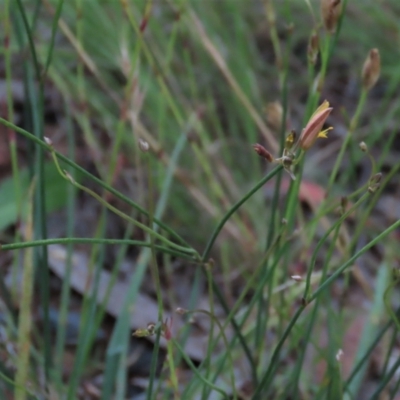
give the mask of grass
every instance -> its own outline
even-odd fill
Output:
[[[319,2],[152,0],[2,1],[6,110],[0,119],[10,146],[10,178],[0,187],[3,254],[13,253],[6,266],[8,279],[2,286],[2,347],[0,389],[4,398],[116,399],[135,398],[130,392],[137,389],[145,399],[266,399],[359,399],[396,398],[398,362],[392,360],[399,328],[397,273],[391,270],[398,260],[397,236],[400,220],[386,204],[396,200],[396,176],[400,166],[396,141],[399,103],[397,2],[393,1],[357,3],[342,1],[343,11],[333,34],[326,31],[321,20]],[[287,137],[292,128],[299,133],[325,98],[334,109],[326,122],[335,129],[304,153],[290,154]],[[361,70],[370,49],[378,48],[381,60],[380,80],[371,90],[362,84]],[[284,151],[296,165],[267,164],[251,147],[259,142],[277,159]],[[62,282],[51,273],[54,244],[66,249]],[[77,273],[75,256],[85,253],[86,291],[72,286]],[[130,370],[134,345],[150,358],[137,364],[144,383]],[[24,83],[23,114],[18,114],[13,84],[17,80]],[[306,47],[313,32],[319,36],[318,60],[313,63]],[[79,309],[75,345],[70,348],[70,311]],[[55,217],[62,233],[58,235],[50,223],[56,210],[63,210],[65,217]],[[143,296],[154,313],[136,308]],[[118,304],[110,322],[110,308],[118,291]],[[378,358],[375,377],[367,367]],[[352,326],[361,317],[363,335]],[[98,333],[105,328],[107,338],[99,344]],[[57,308],[57,322],[52,321],[50,310]],[[349,334],[356,334],[355,344],[348,341]],[[56,123],[49,122],[49,111],[55,115]],[[297,179],[291,180],[287,170],[291,169]],[[152,351],[143,350],[150,339]],[[126,271],[126,260],[135,265]]]

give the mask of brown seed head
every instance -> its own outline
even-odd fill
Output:
[[[310,37],[308,45],[308,49],[307,53],[308,57],[308,60],[311,65],[315,65],[316,63],[319,50],[319,39],[318,35],[316,31],[313,31]]]
[[[370,51],[364,63],[362,70],[362,84],[365,90],[370,90],[374,86],[379,78],[380,74],[380,57],[379,50],[375,48]]]
[[[335,32],[339,18],[341,14],[341,0],[321,0],[321,14],[324,25],[328,33],[332,34]]]

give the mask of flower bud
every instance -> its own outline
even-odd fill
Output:
[[[310,119],[306,126],[303,130],[299,139],[299,146],[302,150],[306,151],[314,144],[317,139],[321,137],[326,138],[327,136],[327,132],[332,129],[332,126],[322,131],[321,130],[326,120],[331,112],[333,108],[329,106],[329,102],[325,100],[317,109],[313,114]]]
[[[339,18],[341,14],[341,0],[321,0],[321,14],[324,25],[326,30],[331,34],[335,32]]]
[[[370,51],[367,58],[364,63],[362,70],[362,84],[365,90],[370,90],[376,83],[379,78],[380,74],[380,57],[379,50],[375,48]]]
[[[253,147],[257,154],[262,157],[266,159],[267,161],[272,162],[274,161],[274,159],[272,155],[269,151],[265,149],[265,147],[259,144],[254,144]]]

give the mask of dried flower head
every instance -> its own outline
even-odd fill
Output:
[[[337,25],[339,18],[341,14],[341,0],[321,0],[321,14],[324,25],[328,33],[333,34],[336,30]]]
[[[299,139],[298,145],[301,149],[305,151],[309,149],[315,142],[319,138],[327,138],[327,132],[334,128],[330,127],[324,130],[321,130],[326,120],[331,112],[333,108],[329,106],[329,102],[325,100],[317,109],[313,114],[309,120],[306,126],[303,130]]]
[[[374,86],[379,78],[380,74],[380,57],[379,50],[375,48],[370,51],[364,63],[362,70],[362,84],[365,90],[370,90]]]

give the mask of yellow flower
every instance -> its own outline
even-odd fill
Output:
[[[317,109],[312,115],[309,120],[306,126],[303,130],[299,139],[298,145],[301,149],[305,151],[309,149],[315,142],[319,138],[327,138],[327,132],[334,128],[330,127],[321,131],[322,128],[326,120],[331,112],[333,108],[329,106],[329,102],[325,100]]]

